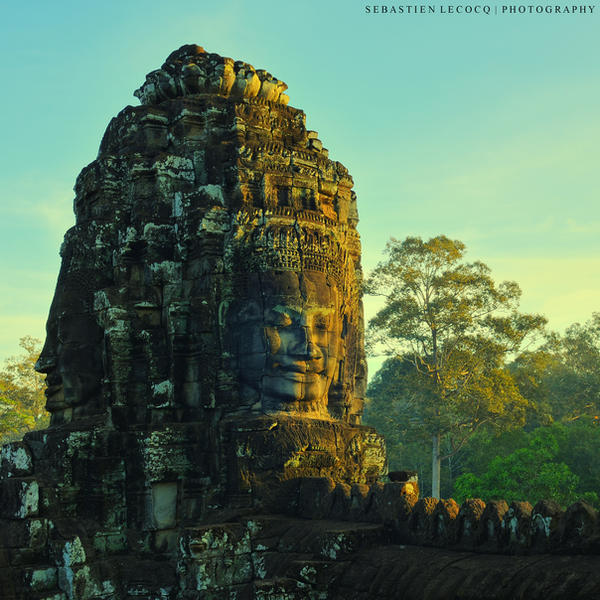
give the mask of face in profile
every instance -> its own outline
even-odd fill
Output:
[[[235,350],[242,393],[255,394],[265,411],[292,410],[326,413],[327,395],[338,365],[341,337],[338,290],[328,285],[321,273],[303,274],[300,278],[294,273],[269,274],[268,281],[263,278],[258,294],[253,294],[235,305],[232,320],[234,328]]]
[[[47,374],[46,381],[47,410],[54,413],[93,401],[97,396],[101,385],[102,371],[101,346],[102,332],[88,308],[90,303],[86,301],[85,291],[59,279],[47,324],[47,335],[44,347],[36,365],[36,371]]]

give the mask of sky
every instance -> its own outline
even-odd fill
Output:
[[[496,280],[516,280],[523,290],[521,310],[545,314],[551,328],[560,331],[574,322],[585,322],[600,306],[600,210],[599,206],[600,84],[600,3],[585,14],[502,14],[505,0],[468,4],[431,1],[416,6],[434,7],[435,13],[374,14],[373,5],[355,0],[309,0],[295,3],[265,0],[166,0],[34,1],[6,4],[0,26],[0,127],[0,360],[19,352],[18,341],[24,334],[42,338],[59,267],[59,249],[64,233],[73,223],[73,185],[80,170],[94,159],[105,127],[124,106],[139,103],[132,95],[148,72],[159,67],[171,51],[188,42],[265,69],[289,85],[290,104],[307,112],[307,127],[316,131],[333,158],[350,168],[358,198],[365,270],[375,267],[389,238],[446,236],[466,243],[467,259],[487,262]],[[490,6],[490,14],[448,14],[456,6]],[[377,305],[366,299],[367,317],[372,316]],[[372,360],[371,375],[380,362]]]

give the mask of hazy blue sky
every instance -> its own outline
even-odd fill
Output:
[[[374,266],[388,237],[448,235],[466,242],[469,258],[487,261],[497,279],[515,279],[523,289],[522,309],[545,314],[557,330],[600,309],[600,225],[598,159],[600,128],[599,4],[588,15],[366,15],[364,3],[353,0],[297,1],[167,0],[81,2],[37,0],[6,5],[0,27],[1,126],[0,197],[0,359],[17,351],[18,338],[28,333],[41,338],[59,267],[58,251],[64,232],[72,223],[72,187],[79,170],[95,158],[104,127],[127,104],[138,104],[132,93],[172,50],[187,42],[266,69],[289,84],[290,104],[306,110],[308,127],[318,131],[331,157],[344,163],[352,173],[359,199],[365,267]]]

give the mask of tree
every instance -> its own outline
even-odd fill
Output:
[[[524,396],[535,401],[536,411],[528,416],[528,425],[547,425],[556,421],[564,422],[585,421],[600,422],[600,313],[593,313],[592,318],[583,325],[576,323],[570,326],[562,336],[555,333],[549,334],[545,344],[534,351],[521,354],[509,367],[518,385],[519,389]]]
[[[549,342],[543,346],[532,351],[523,352],[513,360],[508,367],[514,379],[521,394],[531,402],[526,419],[525,429],[530,430],[535,427],[551,424],[555,419],[555,413],[552,400],[556,390],[552,382],[557,373],[564,371],[562,363],[555,350],[556,337],[552,336]]]
[[[384,296],[384,306],[369,322],[369,348],[372,353],[382,349],[387,354],[409,360],[412,367],[406,374],[399,389],[403,395],[403,401],[413,412],[419,424],[432,438],[432,496],[439,497],[441,461],[457,452],[475,431],[484,425],[506,426],[523,423],[527,404],[505,366],[508,357],[519,350],[527,337],[545,325],[544,317],[517,312],[521,289],[513,282],[495,283],[490,276],[490,269],[481,262],[466,263],[462,260],[466,246],[459,241],[439,236],[426,241],[412,236],[401,242],[392,238],[386,247],[387,259],[376,267],[366,282],[366,293]],[[441,436],[447,436],[451,450],[443,456],[441,452]]]
[[[407,362],[393,357],[387,359],[368,385],[367,396],[364,413],[364,421],[378,430],[384,437],[386,441],[387,454],[390,470],[417,470],[422,482],[426,468],[425,462],[429,459],[428,453],[423,451],[423,447],[425,439],[419,430],[411,426],[412,412],[409,406],[403,401],[404,395],[398,393],[398,387],[410,371],[411,365]],[[393,402],[389,402],[390,397],[398,398]]]
[[[558,336],[558,346],[557,353],[563,369],[555,369],[548,384],[552,387],[551,405],[556,417],[565,421],[574,421],[582,418],[599,420],[600,410],[600,313],[593,313],[592,318],[583,325],[576,323],[568,328],[563,336]]]
[[[3,368],[0,372],[0,444],[19,439],[28,431],[45,427],[49,421],[48,414],[45,409],[44,376],[34,371],[34,365],[40,353],[40,341],[30,336],[26,336],[20,339],[20,347],[24,350],[24,354],[6,360]]]
[[[411,392],[410,386],[413,367],[410,361],[400,357],[389,357],[369,382],[363,418],[365,423],[374,427],[384,436],[386,442],[387,456],[390,470],[416,470],[419,475],[420,488],[426,489],[431,487],[431,453],[427,448],[432,437],[422,425],[421,416],[417,414],[409,399]],[[454,475],[457,475],[455,457],[446,461],[440,476],[441,493],[449,496],[452,492]],[[450,452],[449,441],[445,435],[440,442],[445,453]]]
[[[595,461],[600,441],[600,429],[588,423],[579,423],[574,426],[556,423],[551,426],[539,427],[525,436],[525,444],[506,454],[499,452],[497,441],[470,450],[488,463],[483,473],[476,468],[456,478],[453,497],[460,502],[468,497],[478,497],[488,501],[494,499],[504,499],[508,501],[528,501],[533,504],[542,499],[553,500],[565,507],[581,498],[598,506],[597,486],[599,481],[594,469],[589,470],[589,460]],[[585,439],[585,445],[578,444],[579,439]]]

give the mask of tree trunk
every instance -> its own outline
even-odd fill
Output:
[[[432,451],[432,490],[431,497],[439,499],[440,497],[440,481],[441,469],[440,446],[441,434],[436,432],[433,436]]]

